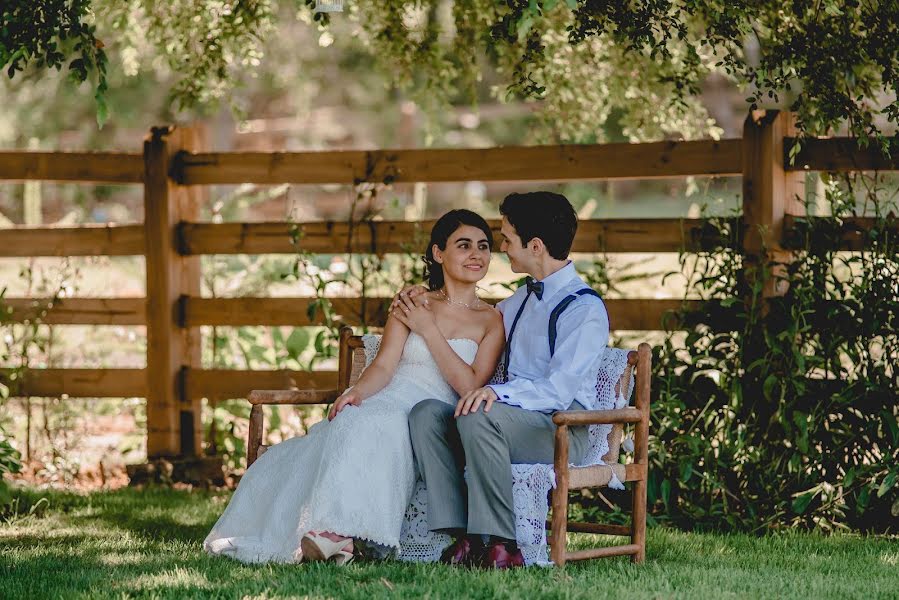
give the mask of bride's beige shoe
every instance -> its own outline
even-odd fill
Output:
[[[347,539],[336,542],[310,531],[301,540],[301,548],[303,556],[303,560],[314,561],[324,561],[334,558],[334,562],[338,565],[343,566],[349,564],[353,559],[353,555],[352,551],[343,549],[353,540]]]

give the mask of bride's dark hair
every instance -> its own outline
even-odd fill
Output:
[[[424,273],[430,290],[434,291],[444,286],[444,275],[442,265],[435,261],[433,253],[433,246],[437,245],[440,250],[445,250],[450,236],[462,225],[468,225],[478,228],[484,232],[491,250],[494,242],[492,232],[488,224],[481,216],[474,212],[466,209],[456,209],[448,212],[438,219],[431,231],[430,240],[427,246],[426,251],[422,258],[425,264]]]

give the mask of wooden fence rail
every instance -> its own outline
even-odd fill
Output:
[[[37,298],[7,298],[2,301],[12,311],[9,317],[12,322],[38,321],[50,325],[146,325],[146,297],[128,298],[123,297],[95,298],[71,297],[55,299],[52,303],[47,299]]]
[[[207,254],[377,253],[419,253],[433,222],[382,221],[353,224],[334,222],[205,223],[197,221],[206,186],[213,184],[334,184],[484,181],[552,181],[701,176],[741,176],[743,184],[743,216],[732,224],[740,232],[747,260],[762,260],[762,248],[772,257],[789,260],[792,251],[805,244],[809,224],[796,197],[806,171],[899,170],[899,153],[885,158],[872,148],[860,150],[855,140],[844,138],[804,140],[793,162],[788,156],[795,141],[788,113],[751,114],[740,140],[437,150],[394,150],[276,153],[206,153],[203,138],[191,129],[153,128],[141,154],[0,151],[0,182],[37,180],[144,185],[145,215],[143,224],[42,228],[17,227],[0,230],[0,257],[123,255],[146,256],[147,298],[61,298],[50,307],[44,299],[6,298],[7,318],[19,322],[38,319],[47,324],[146,325],[148,345],[146,369],[30,369],[17,392],[21,395],[87,397],[147,397],[149,457],[196,455],[201,447],[200,398],[242,397],[253,388],[325,388],[335,385],[335,371],[298,372],[203,369],[200,363],[199,326],[305,326],[321,324],[306,313],[313,298],[200,298],[199,256]],[[718,243],[713,231],[695,219],[593,219],[580,222],[574,252],[692,252],[711,249]],[[682,325],[670,319],[683,303],[679,300],[629,298],[606,300],[612,324],[618,330],[649,330]],[[386,298],[332,298],[335,310],[346,324],[358,325],[363,312],[368,323],[383,323]],[[869,245],[870,218],[845,219],[836,234],[843,250],[865,250]]]
[[[144,175],[144,162],[142,154],[90,152],[0,151],[0,180],[13,181],[38,180],[64,182],[118,183],[123,184],[142,183]]]
[[[385,254],[411,252],[420,255],[434,221],[409,222],[378,221],[355,225],[351,237],[349,223],[326,222],[297,224],[285,223],[182,223],[183,252],[190,254],[237,254],[294,253],[300,250],[316,253],[332,253],[347,252]],[[690,251],[700,249],[704,241],[701,221],[696,219],[606,219],[602,220],[583,220],[579,224],[572,251],[585,253],[606,252],[637,252],[641,253]],[[489,225],[498,234],[500,226],[499,220],[491,220]],[[298,239],[295,244],[290,237],[293,230]],[[495,250],[499,250],[499,237],[496,236]]]
[[[346,252],[379,254],[404,253],[420,254],[434,220],[416,222],[394,221],[363,222],[355,224],[350,245],[350,225],[346,222],[329,221],[300,223],[280,222],[224,223],[179,222],[173,236],[179,255],[292,254],[302,251],[319,254],[337,254]],[[577,253],[660,253],[693,252],[713,249],[720,241],[701,219],[650,218],[646,219],[589,219],[581,221],[571,250]],[[4,242],[0,249],[0,257],[76,256],[124,256],[145,254],[145,233],[143,225],[91,225],[52,228],[21,226],[0,230]],[[875,223],[872,217],[842,218],[840,249],[857,250]],[[808,227],[804,222],[813,222],[822,218],[785,214],[782,244],[795,246]],[[498,233],[500,223],[496,220],[487,220],[492,229]],[[734,219],[725,219],[744,230],[746,226]],[[493,250],[498,251],[500,242],[497,238]]]
[[[790,151],[797,142],[795,138],[786,138],[784,142],[784,155],[785,165],[788,170],[800,170],[838,172],[869,171],[886,171],[899,169],[899,148],[894,148],[889,157],[884,156],[875,140],[869,141],[866,148],[859,148],[858,140],[851,138],[807,139],[801,141],[800,151],[791,163],[789,156]]]
[[[379,182],[547,181],[672,177],[741,175],[742,170],[741,140],[666,142],[639,144],[573,145],[471,149],[437,149],[272,153],[186,153],[179,155],[176,170],[178,182],[188,185],[236,183],[279,184],[283,183],[316,184]]]
[[[184,327],[216,326],[311,326],[324,324],[320,310],[316,319],[309,319],[308,308],[319,299],[312,297],[261,297],[209,298],[182,296],[177,309],[179,324]],[[58,298],[50,307],[47,300],[26,298],[10,298],[5,303],[12,309],[11,320],[15,322],[35,321],[55,325],[146,325],[145,298]],[[660,330],[665,318],[682,307],[683,301],[679,299],[629,299],[606,299],[605,303],[615,329],[633,331]],[[355,326],[362,325],[361,315],[366,314],[366,324],[383,327],[390,298],[330,297],[335,314],[340,315],[342,323]],[[496,303],[502,298],[485,298],[487,302]]]
[[[0,256],[5,257],[58,256],[114,256],[143,255],[145,251],[145,234],[143,225],[89,225],[66,227],[33,227],[19,226],[8,229],[0,229],[3,242],[0,246]]]
[[[147,369],[131,368],[47,368],[29,370],[25,373],[19,394],[33,396],[60,396],[92,398],[97,397],[148,397],[148,380],[150,373]],[[336,371],[311,371],[212,369],[190,369],[179,373],[176,384],[180,391],[193,400],[199,400],[205,397],[219,398],[244,397],[252,389],[325,388],[334,387],[337,380]],[[0,373],[8,374],[10,369],[0,369]]]

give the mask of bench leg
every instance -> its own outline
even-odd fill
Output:
[[[555,565],[561,567],[566,564],[569,478],[568,467],[568,427],[560,424],[555,431],[555,448],[554,465],[556,484],[552,494],[552,535],[551,558]]]
[[[256,404],[251,407],[247,449],[247,469],[251,466],[258,456],[258,450],[262,442],[263,426],[263,405]]]
[[[632,556],[632,562],[637,563],[642,563],[645,559],[646,512],[647,483],[644,479],[634,482],[632,494],[632,513],[631,536],[631,543],[639,547],[638,552]]]
[[[650,413],[651,351],[649,345],[642,342],[638,348],[638,358],[636,378],[637,387],[636,392],[636,408],[642,412],[641,419],[635,426],[634,434],[635,448],[634,462],[643,466],[642,475],[634,484],[632,499],[632,544],[638,546],[638,552],[632,556],[632,563],[642,563],[645,559],[647,495],[648,461],[648,440]]]

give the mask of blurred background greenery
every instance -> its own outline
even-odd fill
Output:
[[[654,11],[656,3],[604,2],[621,35],[596,35],[579,2],[400,1],[344,2],[344,13],[314,13],[314,1],[73,0],[69,22],[87,26],[59,45],[64,57],[52,69],[30,55],[0,81],[0,149],[140,151],[150,126],[177,123],[201,128],[212,151],[283,151],[394,148],[466,148],[554,143],[598,143],[741,137],[743,122],[751,107],[797,109],[806,134],[895,133],[896,73],[882,66],[896,60],[898,43],[887,35],[892,7],[863,7],[851,12],[828,0],[815,9],[800,2],[785,12],[782,3],[685,3],[688,39],[640,39],[643,24],[674,27],[678,22]],[[544,188],[566,194],[582,218],[723,217],[740,210],[740,178],[684,178],[676,179],[592,182],[405,184],[382,186],[360,206],[369,219],[434,219],[450,208],[465,207],[496,218],[498,202],[509,192]],[[122,464],[145,461],[143,399],[16,398],[0,403],[0,425],[24,459],[25,476],[36,481],[86,487],[123,484]],[[355,295],[364,279],[370,292],[388,293],[420,272],[415,247],[405,256],[348,259],[344,255],[290,256],[208,256],[203,259],[204,296],[276,296]],[[145,327],[105,326],[4,326],[0,360],[7,367],[145,367]],[[0,183],[0,237],[5,227],[143,221],[142,187],[31,182],[24,184]],[[0,285],[8,296],[145,296],[143,257],[64,258],[0,259]],[[344,220],[359,202],[359,190],[339,185],[211,185],[202,217],[213,222]],[[334,362],[324,328],[246,327],[203,329],[204,367],[265,369],[327,367]],[[702,292],[689,286],[681,256],[673,254],[575,255],[580,271],[607,297],[697,298]],[[896,204],[899,177],[876,174],[869,189],[809,173],[805,195],[811,214],[830,215],[838,195],[841,214],[870,214]],[[208,398],[205,406],[206,452],[224,454],[232,468],[242,465],[248,408],[243,400]],[[667,508],[672,494],[696,488],[685,465],[711,448],[697,445],[658,467],[651,500]],[[727,503],[709,466],[704,496],[684,500],[691,522],[719,523]],[[321,415],[313,410],[280,408],[267,415],[269,443],[300,432]],[[679,443],[693,442],[707,434],[686,419],[671,385],[664,405]],[[691,382],[677,380],[686,365],[674,362],[668,374],[702,410],[695,419],[732,415],[729,391],[708,411]],[[627,345],[639,338],[680,349],[691,343],[701,359],[695,335],[618,331],[614,342]],[[746,65],[766,66],[769,60],[784,66],[774,94],[766,96],[763,82],[747,78]],[[484,286],[486,295],[500,295],[515,277],[499,255]],[[18,33],[40,32],[42,22],[25,16],[29,0],[12,0],[2,18],[25,24]],[[736,23],[716,49],[700,41],[726,29],[728,17]],[[876,490],[894,470],[873,473],[864,483]],[[895,452],[895,440],[879,449],[872,466]],[[845,280],[850,269],[841,255],[831,262]],[[76,56],[100,66],[79,75]],[[16,55],[4,46],[0,62],[14,64]],[[838,483],[814,497],[836,498]],[[884,440],[893,418],[871,435]],[[783,493],[807,492],[806,480]],[[825,521],[842,519],[827,507]],[[570,44],[569,29],[583,40]]]

